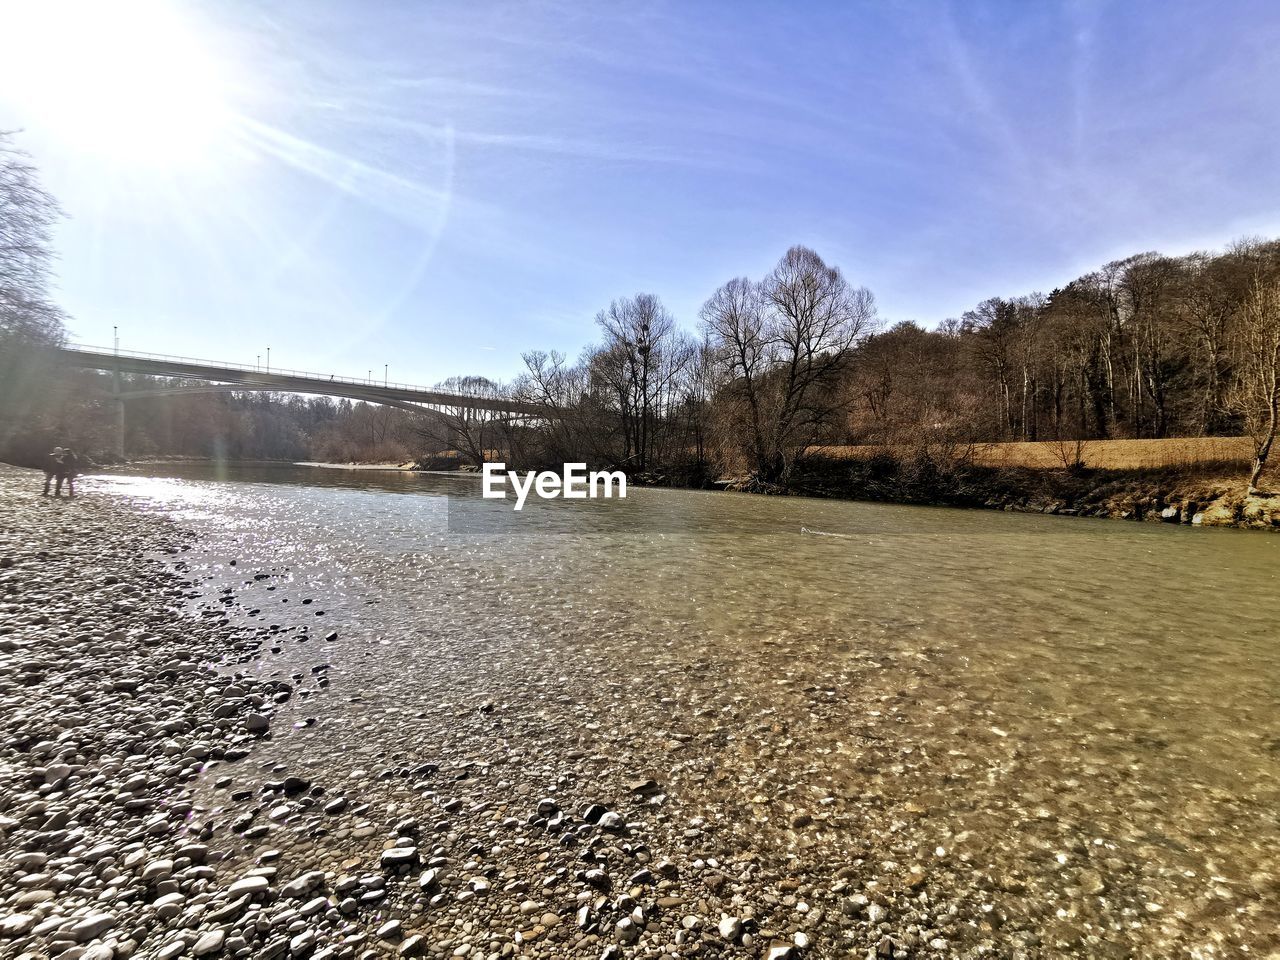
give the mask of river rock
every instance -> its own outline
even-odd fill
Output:
[[[203,957],[215,954],[222,950],[225,937],[225,930],[215,929],[201,935],[196,941],[192,948],[192,954],[196,957]]]
[[[721,937],[731,942],[736,942],[741,936],[743,932],[743,924],[741,918],[725,915],[719,920],[718,931]]]
[[[233,883],[227,891],[229,897],[234,898],[245,896],[255,897],[265,893],[270,887],[270,881],[265,876],[248,876]]]
[[[83,943],[98,938],[114,927],[116,920],[115,915],[108,913],[94,913],[75,923],[70,929],[69,934],[76,943]]]

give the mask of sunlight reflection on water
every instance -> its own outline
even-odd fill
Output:
[[[172,478],[120,475],[104,475],[94,478],[94,488],[113,496],[121,496],[140,502],[149,507],[163,509],[177,519],[217,519],[220,511],[232,505],[234,495],[209,484]]]

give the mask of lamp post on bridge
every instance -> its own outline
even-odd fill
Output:
[[[266,363],[266,371],[269,375],[270,371],[270,356],[271,348],[268,346],[266,349],[267,362]]]
[[[388,387],[388,374],[389,364],[384,364],[384,388]]]

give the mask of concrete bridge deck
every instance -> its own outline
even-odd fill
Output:
[[[375,379],[358,379],[329,374],[275,368],[262,369],[199,359],[122,351],[82,345],[69,345],[59,350],[59,360],[66,365],[86,369],[209,382],[209,387],[180,387],[118,392],[112,395],[122,400],[179,393],[222,392],[234,390],[296,393],[339,397],[411,409],[434,408],[448,411],[481,410],[524,417],[548,415],[548,411],[541,406],[500,397],[449,393],[409,384],[379,382]]]

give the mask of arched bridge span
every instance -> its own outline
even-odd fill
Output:
[[[186,394],[250,391],[295,393],[339,397],[416,411],[431,409],[466,418],[482,412],[521,418],[543,417],[554,414],[545,407],[501,397],[450,393],[419,386],[301,371],[241,366],[198,359],[114,350],[73,344],[58,351],[59,363],[69,366],[115,373],[114,388],[110,396],[117,401],[117,454],[124,456],[124,402],[131,399]],[[142,390],[122,390],[119,374],[131,374],[189,380],[204,380],[208,385],[165,386]]]

